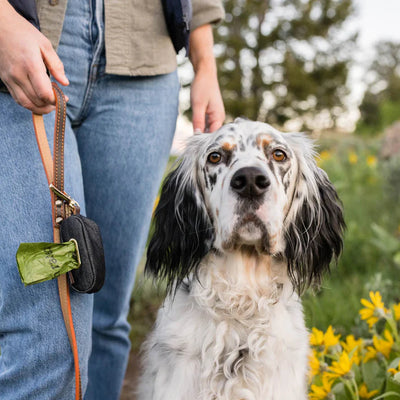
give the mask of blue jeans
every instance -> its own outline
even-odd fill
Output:
[[[72,309],[79,349],[83,388],[86,400],[118,400],[130,349],[127,316],[136,267],[144,249],[154,201],[169,154],[177,117],[179,84],[176,73],[151,77],[124,77],[105,74],[104,29],[101,1],[69,0],[66,18],[58,51],[71,84],[64,91],[69,97],[65,150],[65,189],[80,203],[83,213],[98,223],[102,232],[106,259],[106,281],[101,291],[94,295],[71,293]],[[8,400],[41,399],[71,400],[74,395],[73,360],[60,308],[56,281],[50,281],[26,287],[21,283],[15,260],[15,254],[21,242],[52,242],[52,230],[49,192],[35,139],[30,112],[17,105],[8,94],[0,93],[0,364],[0,399]],[[54,112],[44,118],[48,137],[52,144],[54,117]]]

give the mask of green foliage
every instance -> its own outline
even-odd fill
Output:
[[[302,118],[306,125],[311,114],[326,111],[334,124],[336,116],[345,108],[343,102],[348,92],[346,85],[348,71],[356,36],[343,34],[342,27],[353,13],[353,0],[279,0],[275,1],[263,0],[254,0],[247,2],[240,0],[225,0],[226,22],[218,28],[215,34],[219,80],[227,112],[232,116],[243,115],[251,119],[265,121],[282,125],[289,119]]]
[[[367,135],[375,135],[379,133],[386,127],[400,118],[400,43],[396,43],[387,41],[380,41],[375,47],[375,56],[367,71],[366,78],[367,89],[360,105],[360,119],[356,131],[357,133]]]
[[[400,119],[400,101],[381,100],[381,96],[377,96],[371,93],[366,92],[365,96],[361,105],[360,104],[361,118],[357,124],[356,133],[365,136],[375,136],[382,132],[384,129]]]
[[[386,127],[390,125],[396,121],[400,119],[400,100],[395,101],[387,100],[383,101],[380,107],[380,112],[382,124],[383,127]],[[400,82],[400,75],[399,77],[399,84]],[[399,90],[400,92],[400,87]]]
[[[377,157],[379,141],[375,140],[366,141],[351,137],[347,139],[327,140],[321,143],[322,150],[320,164],[327,172],[335,186],[343,203],[347,228],[344,244],[344,251],[330,277],[324,280],[322,290],[316,294],[309,293],[303,298],[308,326],[316,326],[323,330],[333,323],[339,332],[351,332],[360,335],[364,333],[362,326],[353,323],[359,307],[359,300],[369,290],[380,290],[389,301],[399,301],[400,283],[395,277],[399,275],[398,252],[400,248],[400,210],[397,197],[393,195],[393,191],[400,192],[400,182],[391,182],[392,191],[388,190],[388,176],[399,177],[388,170],[387,164],[379,161]]]

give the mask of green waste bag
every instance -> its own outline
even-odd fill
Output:
[[[71,241],[59,244],[57,243],[22,243],[19,247],[16,256],[19,271],[22,282],[26,285],[34,284],[55,278],[69,271],[80,267],[80,260],[77,242],[72,239]]]

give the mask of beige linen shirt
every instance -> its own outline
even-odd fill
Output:
[[[177,68],[176,55],[167,31],[162,9],[161,0],[104,0],[105,27],[106,73],[131,76],[141,76],[163,74],[171,72]],[[42,32],[51,42],[56,49],[60,39],[67,1],[68,0],[37,0],[37,6],[40,24]],[[191,31],[204,24],[219,22],[224,16],[221,0],[192,0],[193,10],[193,15]]]

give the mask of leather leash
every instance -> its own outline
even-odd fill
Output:
[[[40,153],[50,190],[52,207],[53,237],[55,243],[60,243],[60,222],[69,216],[74,213],[79,213],[79,206],[64,191],[64,140],[66,116],[66,102],[64,94],[57,84],[51,83],[56,100],[56,119],[54,133],[54,147],[53,151],[54,159],[52,157],[46,133],[42,115],[32,114],[35,133]],[[61,308],[66,329],[73,354],[75,375],[75,400],[82,400],[81,379],[80,374],[78,350],[73,321],[71,307],[69,287],[66,273],[57,278],[59,295]]]

